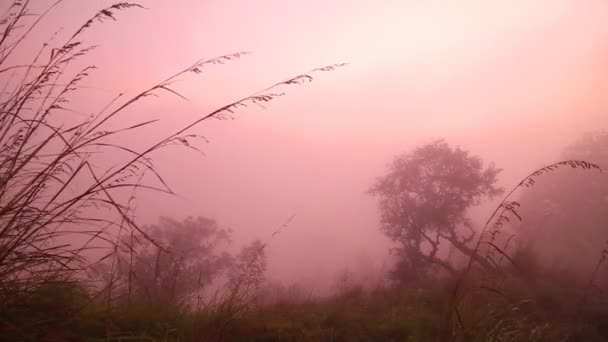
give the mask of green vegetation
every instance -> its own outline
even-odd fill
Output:
[[[3,337],[20,341],[300,341],[441,341],[443,320],[453,283],[448,280],[419,282],[367,291],[355,286],[327,298],[304,297],[294,301],[294,297],[269,298],[257,297],[257,301],[248,303],[248,309],[237,314],[225,305],[195,310],[170,301],[158,301],[142,298],[115,306],[109,312],[103,301],[94,301],[83,308],[82,303],[90,300],[77,285],[51,284],[32,295],[33,301],[28,308],[34,316],[22,316],[23,324],[30,323],[32,319],[48,317],[47,312],[65,314],[68,319],[40,323],[28,331],[3,329]],[[504,296],[480,287],[460,308],[460,318],[464,324],[460,341],[602,341],[608,338],[608,295],[595,296],[581,306],[579,288],[559,275],[552,275],[532,285],[518,277],[503,279],[499,290],[505,292]]]

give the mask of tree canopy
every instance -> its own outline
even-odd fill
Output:
[[[476,235],[466,211],[483,200],[499,195],[503,190],[496,185],[497,177],[501,170],[491,164],[485,168],[481,159],[460,148],[453,148],[443,140],[438,140],[416,148],[412,151],[398,155],[390,164],[385,175],[377,179],[368,192],[378,198],[380,213],[380,227],[383,233],[399,245],[395,250],[400,258],[394,273],[397,278],[408,276],[421,276],[437,266],[452,273],[456,272],[455,268],[445,257],[445,250],[440,249],[441,242],[447,242],[452,250],[455,249],[468,256],[472,256],[472,250],[468,245]],[[486,267],[490,266],[486,260],[477,258],[480,263]]]
[[[231,234],[230,230],[220,227],[215,220],[204,217],[190,217],[180,221],[166,217],[162,217],[157,224],[148,225],[141,228],[147,233],[148,238],[132,234],[123,236],[117,265],[118,277],[121,281],[127,284],[129,294],[152,298],[156,297],[170,299],[180,298],[208,285],[223,272],[228,270],[233,264],[233,258],[226,250]]]

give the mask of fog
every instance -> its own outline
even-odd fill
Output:
[[[133,147],[142,148],[213,109],[260,90],[273,83],[332,63],[349,63],[334,71],[315,75],[314,82],[286,89],[286,95],[266,104],[265,109],[254,106],[239,109],[230,120],[213,120],[192,129],[210,141],[199,146],[205,155],[179,148],[169,148],[153,155],[155,163],[177,196],[142,191],[137,200],[137,220],[144,224],[156,222],[159,217],[207,216],[234,230],[235,242],[261,239],[268,243],[269,262],[268,277],[288,283],[302,283],[321,289],[327,288],[345,268],[356,271],[369,261],[378,273],[387,267],[390,242],[380,231],[377,202],[365,193],[395,155],[440,137],[503,169],[498,182],[509,189],[532,170],[559,160],[562,149],[586,132],[606,130],[608,122],[608,3],[599,0],[417,1],[312,0],[303,2],[271,0],[179,0],[171,1],[140,1],[147,8],[118,13],[116,22],[107,22],[86,33],[87,40],[100,45],[85,61],[99,67],[85,83],[72,107],[87,114],[101,107],[120,92],[133,95],[200,59],[240,51],[252,52],[232,62],[206,67],[201,75],[190,75],[174,86],[189,102],[167,93],[158,98],[149,98],[131,109],[117,126],[158,118],[161,123],[128,138]],[[59,36],[73,30],[111,1],[66,1],[57,6],[34,33],[33,45],[25,45],[20,53],[29,56],[36,41],[45,41],[61,25]],[[493,201],[473,211],[475,222],[483,222],[491,212]],[[293,215],[293,219],[274,238],[272,234]],[[50,2],[37,2],[34,8],[45,8]]]

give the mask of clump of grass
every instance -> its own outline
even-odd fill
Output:
[[[555,328],[541,318],[529,316],[538,314],[539,310],[530,309],[528,314],[523,313],[521,305],[525,303],[533,306],[539,303],[539,293],[543,293],[546,289],[540,289],[538,284],[533,284],[527,274],[518,264],[515,258],[510,255],[507,249],[514,235],[499,240],[505,225],[513,220],[523,220],[518,211],[520,203],[510,199],[519,189],[533,187],[538,177],[563,167],[578,169],[603,171],[598,165],[580,160],[564,160],[536,170],[524,178],[509,191],[492,213],[483,227],[474,248],[474,255],[482,255],[496,266],[494,273],[489,274],[483,270],[477,272],[478,276],[473,276],[475,258],[471,257],[462,273],[458,278],[452,292],[443,328],[444,338],[460,340],[469,338],[472,330],[479,329],[481,322],[490,322],[483,332],[485,340],[520,340],[526,336],[535,340],[556,340],[559,336],[566,339],[572,331],[563,332],[559,335]],[[461,311],[467,302],[476,302],[475,296],[486,298],[488,293],[501,299],[489,316],[484,309],[482,316],[465,323]],[[528,289],[534,288],[536,293],[513,293],[513,288],[503,286],[505,281],[513,281],[512,274]],[[506,274],[502,273],[504,259],[517,272]],[[599,259],[597,270],[603,262],[603,258]],[[503,241],[503,245],[499,246],[499,241]]]
[[[14,0],[0,19],[0,313],[2,329],[13,325],[14,310],[27,304],[34,294],[57,280],[78,280],[96,261],[86,259],[87,252],[105,245],[113,246],[100,260],[113,257],[119,236],[125,231],[135,232],[163,249],[141,229],[133,217],[133,204],[137,191],[147,190],[173,194],[171,188],[155,168],[151,154],[167,146],[176,144],[186,148],[197,149],[196,139],[201,137],[189,131],[209,119],[220,119],[235,114],[239,108],[253,104],[262,105],[284,95],[283,87],[311,82],[315,74],[332,70],[344,64],[329,65],[285,80],[202,115],[175,132],[141,150],[117,143],[119,136],[132,136],[144,127],[157,124],[156,120],[143,121],[126,127],[112,128],[122,115],[145,98],[165,93],[186,99],[171,87],[172,83],[184,76],[201,73],[209,66],[239,59],[247,53],[240,52],[198,61],[130,98],[120,94],[103,108],[86,117],[74,116],[70,106],[84,80],[97,69],[93,64],[75,72],[71,70],[97,46],[86,44],[84,33],[100,23],[115,19],[120,11],[143,8],[137,3],[119,2],[97,12],[62,43],[55,43],[59,38],[53,37],[41,46],[24,65],[12,63],[17,50],[44,18],[63,1],[54,2],[42,15],[34,16],[30,11],[30,1]],[[113,164],[103,163],[99,157],[106,155],[119,156]],[[82,243],[66,243],[78,235]],[[25,332],[29,326],[19,325]]]

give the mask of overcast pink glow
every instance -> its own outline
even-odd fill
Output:
[[[189,121],[197,115],[283,79],[327,64],[349,62],[349,66],[320,76],[312,84],[288,89],[288,94],[262,110],[252,107],[237,113],[235,121],[217,121],[195,129],[212,141],[203,147],[206,157],[174,149],[157,155],[159,166],[180,198],[143,196],[138,204],[140,220],[150,222],[161,216],[207,215],[234,229],[239,239],[266,238],[292,214],[297,216],[287,230],[270,242],[272,275],[294,281],[329,279],[344,267],[355,267],[362,254],[370,256],[378,267],[386,258],[387,243],[378,231],[375,202],[364,193],[394,154],[441,136],[504,168],[502,183],[513,184],[530,169],[556,160],[559,149],[587,131],[606,129],[608,82],[608,2],[597,0],[516,0],[394,1],[176,0],[172,1],[141,1],[148,9],[118,14],[119,21],[101,25],[86,36],[102,47],[90,57],[101,68],[89,82],[97,88],[87,90],[92,102],[102,104],[122,90],[131,93],[160,80],[199,59],[237,51],[254,52],[240,60],[208,69],[199,77],[187,77],[176,86],[191,102],[167,96],[137,107],[128,122],[145,116],[162,118],[163,123],[141,138],[141,145]],[[112,1],[71,1],[60,6],[46,24],[64,26],[66,33]]]

